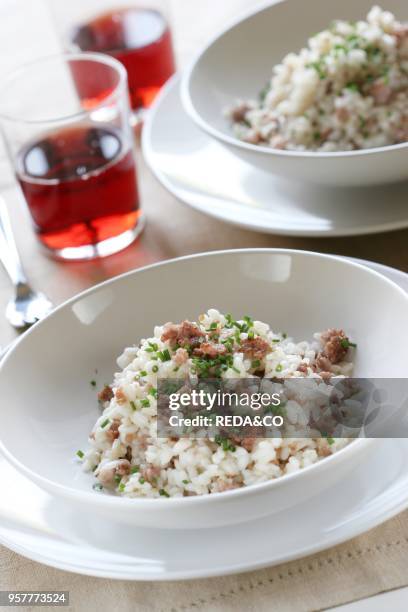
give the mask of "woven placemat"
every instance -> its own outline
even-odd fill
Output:
[[[306,612],[324,609],[408,585],[408,510],[371,531],[344,544],[306,558],[259,571],[225,577],[190,581],[159,583],[117,581],[86,577],[53,569],[28,560],[4,548],[0,548],[0,584],[2,589],[13,590],[70,590],[70,610],[77,612],[97,610],[167,612],[179,612],[193,610],[264,612],[274,610],[281,612]]]

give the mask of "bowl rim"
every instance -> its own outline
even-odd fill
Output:
[[[196,53],[183,72],[180,85],[180,95],[184,109],[195,124],[211,137],[227,145],[260,155],[265,154],[269,156],[296,158],[313,158],[322,159],[351,158],[384,153],[408,148],[408,141],[392,145],[347,151],[324,152],[320,151],[297,151],[276,149],[263,145],[256,145],[242,141],[232,135],[226,134],[204,119],[195,106],[191,90],[193,80],[200,62],[211,48],[225,36],[251,18],[265,11],[272,10],[275,6],[287,3],[292,0],[268,0],[255,8],[246,11],[231,21],[216,34]],[[223,112],[220,107],[220,117]]]
[[[53,311],[22,335],[12,348],[0,362],[0,378],[5,366],[21,344],[25,343],[25,338],[38,330],[61,311],[69,307],[77,301],[129,277],[157,268],[175,265],[181,261],[232,255],[253,254],[278,255],[283,254],[321,260],[331,260],[349,267],[363,270],[365,274],[375,277],[401,295],[408,304],[408,294],[395,283],[378,272],[352,260],[342,258],[342,256],[304,250],[277,248],[246,248],[211,251],[182,256],[154,263],[131,270],[101,282],[75,295],[58,306]],[[187,507],[205,504],[209,500],[219,503],[224,500],[261,493],[270,488],[278,488],[303,476],[327,469],[342,458],[378,441],[376,438],[359,438],[328,457],[296,472],[274,479],[215,494],[206,494],[193,497],[160,498],[160,507],[171,509],[178,506]],[[61,484],[32,470],[13,455],[2,438],[0,429],[0,452],[16,469],[30,480],[46,490],[72,500],[94,506],[103,506],[108,509],[127,510],[135,509],[136,503],[142,509],[158,508],[157,498],[126,498],[114,495],[99,494],[92,490],[86,491]]]

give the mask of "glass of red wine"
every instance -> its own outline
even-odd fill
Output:
[[[64,42],[67,49],[72,51],[95,52],[105,53],[117,59],[125,66],[128,76],[128,84],[133,118],[142,119],[145,110],[149,108],[160,89],[175,71],[175,61],[167,8],[164,0],[128,0],[128,4],[111,0],[87,1],[87,3],[62,3],[58,0],[49,0],[52,4],[52,11],[60,29],[63,33]]]
[[[3,132],[16,177],[26,201],[40,243],[56,257],[69,260],[90,259],[115,253],[129,245],[143,229],[143,216],[140,208],[133,145],[133,136],[130,126],[126,71],[120,62],[106,55],[81,53],[77,54],[65,54],[38,60],[17,70],[3,81],[2,98],[0,102],[0,117]]]

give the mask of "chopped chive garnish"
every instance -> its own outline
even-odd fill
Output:
[[[118,485],[121,481],[122,477],[118,474],[116,474],[114,478],[115,481]]]
[[[154,397],[155,398],[157,398],[157,389],[152,387],[148,392],[148,394]]]
[[[159,369],[160,368],[156,365],[153,365],[152,370],[152,372],[157,373]]]
[[[148,343],[150,348],[154,349],[153,350],[153,351],[157,351],[158,349],[158,345],[155,343],[153,343],[149,341]]]
[[[186,485],[190,483],[190,481],[185,479],[183,481],[182,479],[182,483]]]
[[[287,338],[287,333],[285,332],[282,333],[282,338],[285,339]]]
[[[211,323],[209,328],[210,332],[212,330],[216,330],[218,326],[218,323],[216,322],[212,322],[214,323]]]
[[[82,459],[84,456],[84,452],[80,450],[79,449],[76,453],[77,456]]]
[[[151,353],[155,352],[153,348],[151,347],[147,347],[146,349],[145,347],[145,352]]]
[[[330,437],[327,437],[327,441],[329,445],[335,444],[333,443],[335,442],[334,438]]]
[[[226,326],[227,328],[231,328],[233,324],[233,318],[231,314],[226,314],[225,316],[226,322]]]
[[[237,448],[232,444],[228,438],[224,438],[218,434],[214,437],[214,442],[223,448],[224,451],[229,451],[234,452]]]
[[[233,444],[232,445],[228,439],[224,439],[222,443],[222,447],[224,451],[229,451],[233,452],[237,449],[236,448]]]
[[[314,68],[318,74],[319,78],[322,80],[327,77],[325,70],[325,66],[324,62],[322,60],[318,61],[312,62],[305,67]]]
[[[147,371],[144,370],[140,372],[140,376],[144,377],[147,376],[148,372],[147,374]]]
[[[96,387],[96,383],[97,384],[95,380],[91,380],[90,383],[90,384],[92,387]]]
[[[119,491],[122,492],[124,492],[125,488],[125,483],[120,483],[119,487]]]
[[[239,374],[240,372],[240,370],[234,366],[232,366],[231,369],[237,373]]]
[[[105,428],[108,424],[110,422],[109,419],[107,419],[101,424],[101,428]]]
[[[129,402],[132,409],[132,410],[136,411],[137,409],[137,407],[134,401],[131,401]]]
[[[141,402],[142,407],[150,407],[150,403],[149,399],[145,398],[147,399],[142,399]]]
[[[103,489],[103,488],[102,484],[98,483],[96,483],[93,485],[93,489],[97,491],[102,491]]]
[[[277,372],[281,372],[283,369],[283,368],[282,364],[278,364],[275,369]]]
[[[133,466],[131,469],[130,473],[133,474],[134,474],[140,471],[140,470],[139,466]]]
[[[169,499],[170,495],[163,489],[160,489],[159,492],[160,495],[163,496],[168,497]]]
[[[261,361],[258,359],[252,361],[251,366],[253,368],[257,368],[261,365]]]
[[[357,347],[357,344],[349,341],[348,338],[344,338],[343,340],[342,338],[340,345],[341,343],[342,348],[347,349],[350,347],[354,347],[353,348]]]
[[[167,361],[171,360],[171,356],[169,351],[170,350],[166,349],[162,351],[160,351],[157,353],[160,360],[164,362]]]
[[[139,480],[140,484],[144,484],[146,481],[144,477],[140,477]]]
[[[270,89],[270,85],[269,83],[260,91],[259,96],[259,100],[261,103],[262,104],[264,102],[267,95]]]

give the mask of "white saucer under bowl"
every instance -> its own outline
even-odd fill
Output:
[[[179,77],[175,76],[167,85],[157,99],[144,126],[142,143],[145,159],[158,179],[172,194],[185,203],[204,213],[226,222],[257,231],[275,234],[299,236],[339,236],[368,234],[399,229],[408,227],[407,183],[371,188],[335,188],[307,186],[303,183],[289,183],[251,166],[230,153],[219,143],[202,132],[185,113],[181,103],[179,89]]]
[[[4,458],[0,457],[0,478],[5,494],[0,497],[0,542],[9,548],[33,560],[61,569],[88,575],[119,579],[159,581],[207,577],[251,570],[299,558],[330,547],[358,535],[390,518],[408,507],[408,475],[406,469],[408,458],[408,439],[388,439],[381,442],[371,460],[358,465],[354,471],[321,494],[296,507],[270,517],[237,526],[212,529],[188,530],[188,537],[183,537],[183,531],[136,528],[128,529],[124,538],[123,526],[110,521],[108,530],[106,520],[84,511],[80,513],[40,489],[13,468]],[[377,264],[360,261],[388,277],[408,292],[408,274]]]

